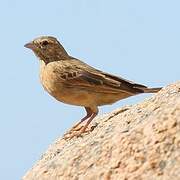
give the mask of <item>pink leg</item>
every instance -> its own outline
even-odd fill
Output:
[[[90,108],[86,107],[85,108],[85,109],[87,113],[87,115],[83,118],[76,124],[74,125],[72,129],[75,129],[77,127],[84,121],[90,117],[91,117],[93,113]]]
[[[91,122],[97,115],[99,113],[95,112],[97,113],[93,113],[83,128],[81,129],[80,134],[85,132],[86,129]]]
[[[82,120],[76,124],[69,132],[64,135],[64,139],[70,139],[76,136],[77,137],[81,135],[81,134],[85,132],[88,126],[91,122],[97,115],[98,113],[98,109],[96,109],[96,112],[94,112],[90,109],[92,108],[85,107],[87,114],[84,118],[80,119]],[[81,128],[75,128],[78,127],[83,121],[87,120],[88,118],[87,124],[86,122],[85,126],[79,127]]]

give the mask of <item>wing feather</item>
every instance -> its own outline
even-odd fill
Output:
[[[109,93],[116,93],[125,92],[131,94],[143,93],[143,90],[139,88],[146,88],[146,86],[140,85],[119,77],[100,71],[86,64],[81,61],[76,59],[73,59],[62,63],[65,66],[59,71],[59,75],[61,79],[66,86],[73,87],[78,86],[78,88],[85,89],[91,91]]]

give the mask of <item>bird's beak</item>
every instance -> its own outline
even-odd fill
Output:
[[[32,50],[35,48],[35,44],[34,46],[33,42],[30,42],[26,44],[23,46]]]

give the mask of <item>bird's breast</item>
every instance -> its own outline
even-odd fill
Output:
[[[56,86],[58,80],[57,79],[58,77],[56,73],[54,73],[53,68],[52,66],[49,66],[44,63],[44,61],[40,61],[40,80],[43,87],[47,92],[53,96],[56,95],[54,94],[56,90],[57,92],[57,86],[56,88],[57,84]]]

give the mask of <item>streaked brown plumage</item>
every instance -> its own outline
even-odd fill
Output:
[[[63,47],[57,40],[56,38],[48,36],[43,36],[33,40],[32,42],[26,44],[25,47],[30,48],[40,60],[40,76],[41,82],[45,90],[55,98],[59,101],[69,104],[85,107],[87,114],[79,123],[74,126],[75,129],[80,124],[87,119],[88,120],[84,127],[77,133],[79,134],[84,133],[86,129],[89,124],[98,113],[98,106],[109,104],[111,104],[119,100],[135,95],[142,93],[153,93],[157,92],[162,88],[149,88],[143,85],[135,83],[119,77],[100,71],[73,57],[68,55],[68,54]]]

